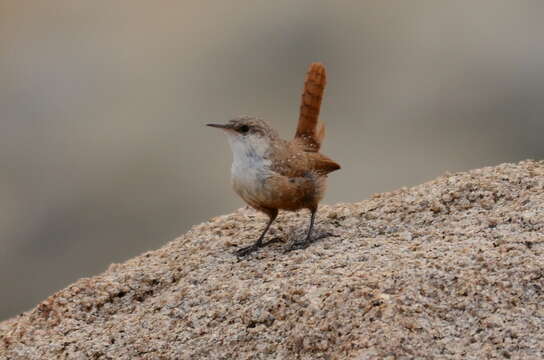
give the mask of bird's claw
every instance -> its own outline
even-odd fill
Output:
[[[307,237],[304,241],[300,242],[295,242],[285,251],[288,252],[296,250],[306,249],[308,247],[313,243],[318,241],[324,238],[330,237],[334,237],[338,236],[334,234],[329,232],[325,232],[318,235],[314,237]]]
[[[243,257],[248,255],[258,250],[261,246],[259,246],[255,244],[245,247],[242,248],[235,251],[234,254],[239,257]]]

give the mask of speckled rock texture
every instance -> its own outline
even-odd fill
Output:
[[[318,216],[318,231],[328,231],[336,235],[318,241],[307,249],[284,253],[289,243],[302,237],[308,222],[308,213],[285,213],[278,220],[269,238],[279,240],[241,261],[231,254],[237,247],[252,243],[264,226],[266,218],[247,209],[212,219],[158,250],[146,253],[123,264],[112,265],[104,274],[81,280],[48,298],[31,311],[0,324],[0,359],[407,359],[544,359],[544,162],[526,161],[443,176],[420,186],[377,195],[364,202],[321,207]]]

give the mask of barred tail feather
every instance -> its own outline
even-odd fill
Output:
[[[298,125],[295,137],[303,146],[306,151],[317,152],[319,149],[325,133],[323,123],[318,124],[320,108],[326,83],[326,71],[324,66],[319,63],[312,63],[310,66],[306,76],[303,94],[302,95]]]

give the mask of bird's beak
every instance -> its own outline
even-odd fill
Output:
[[[231,130],[232,128],[232,126],[228,124],[222,124],[208,123],[207,126],[218,128],[226,130]]]

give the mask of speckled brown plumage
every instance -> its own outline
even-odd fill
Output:
[[[340,168],[338,164],[326,156],[318,152],[324,137],[324,126],[318,119],[326,78],[325,67],[321,64],[315,63],[310,65],[303,92],[297,129],[293,140],[287,141],[280,138],[278,134],[266,121],[254,117],[244,116],[233,119],[226,124],[207,124],[226,130],[233,153],[233,162],[231,170],[233,189],[248,205],[268,215],[270,220],[262,235],[252,247],[243,249],[241,254],[245,254],[261,246],[263,237],[280,210],[295,211],[301,209],[309,209],[312,215],[309,229],[305,244],[309,244],[315,214],[319,203],[322,199],[326,189],[327,174]]]

